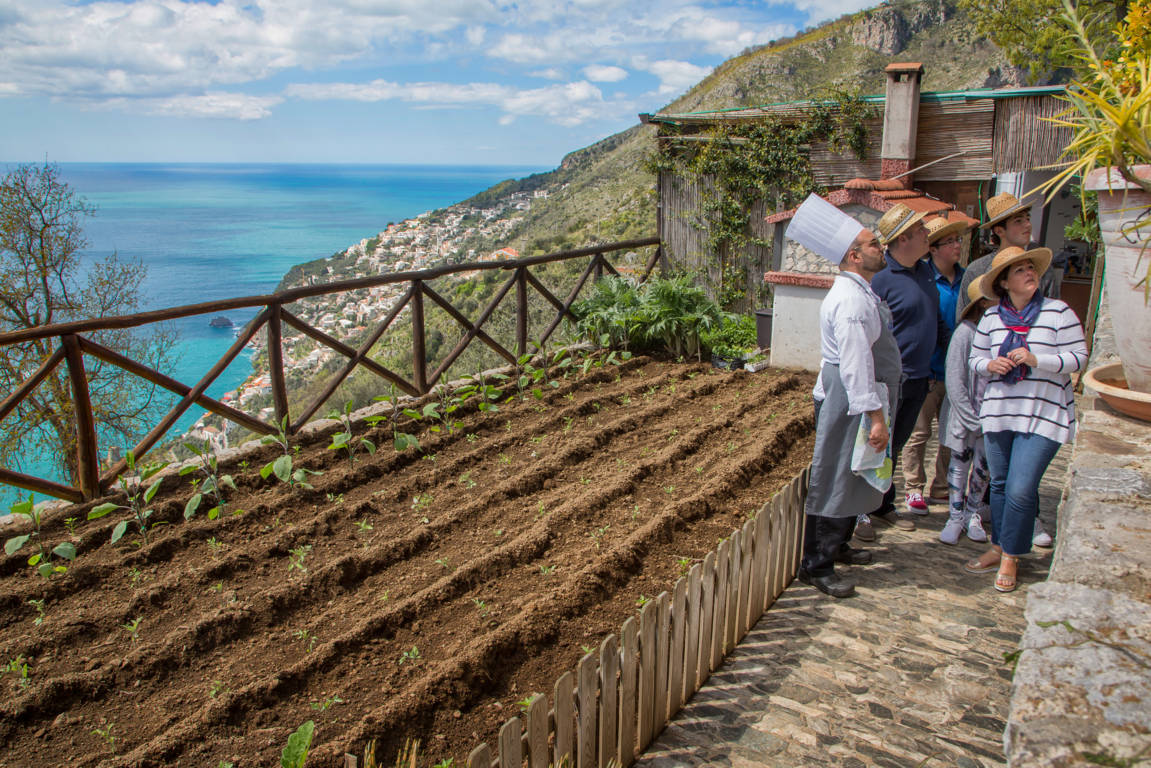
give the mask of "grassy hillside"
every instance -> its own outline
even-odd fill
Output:
[[[652,104],[652,111],[681,112],[750,106],[818,96],[830,87],[867,94],[884,92],[884,67],[894,60],[922,62],[925,67],[924,90],[935,91],[982,87],[1012,81],[1012,73],[999,49],[977,34],[965,13],[951,0],[903,1],[852,14],[788,39],[748,51],[725,62],[683,96],[662,108]],[[549,188],[552,197],[533,206],[510,244],[526,254],[578,247],[598,242],[656,234],[654,178],[644,167],[643,157],[653,149],[654,128],[638,125],[568,155],[555,171],[503,184],[476,197],[480,199],[521,189]],[[510,243],[484,243],[492,250]]]

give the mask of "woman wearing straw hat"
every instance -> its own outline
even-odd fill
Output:
[[[999,300],[979,321],[969,360],[976,373],[988,379],[980,414],[990,475],[990,499],[993,530],[991,550],[964,565],[967,571],[977,573],[998,570],[994,588],[1004,593],[1016,588],[1018,558],[1030,552],[1038,505],[1038,483],[1061,444],[1073,440],[1075,432],[1075,404],[1069,374],[1084,367],[1087,355],[1082,326],[1074,312],[1061,300],[1045,298],[1039,288],[1039,279],[1053,258],[1050,249],[1009,247],[998,252],[982,282],[983,293],[997,296]]]
[[[932,435],[932,422],[939,417],[942,405],[946,399],[945,372],[948,345],[937,345],[931,357],[927,394],[903,451],[902,458],[908,506],[922,510],[927,508],[924,493],[926,482],[924,463],[926,446]],[[926,222],[929,256],[926,262],[934,281],[938,296],[939,311],[949,333],[955,328],[960,282],[965,270],[958,264],[962,250],[962,237],[969,227],[964,221],[950,221],[942,216]],[[930,487],[929,500],[944,503],[949,503],[948,476],[951,451],[941,443],[936,456],[933,479]],[[940,437],[945,423],[940,419]]]

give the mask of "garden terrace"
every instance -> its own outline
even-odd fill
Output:
[[[465,404],[458,428],[432,433],[422,424],[400,426],[420,439],[421,451],[362,453],[353,463],[322,439],[300,449],[295,464],[324,473],[309,478],[314,488],[291,487],[256,471],[280,451],[271,447],[220,468],[236,481],[223,516],[182,519],[193,487],[174,474],[164,478],[152,505],[160,522],[145,544],[135,532],[110,545],[115,516],[85,522],[90,504],[66,510],[44,524],[45,538],[74,540],[79,555],[67,573],[47,582],[18,555],[5,558],[0,590],[4,627],[0,657],[28,663],[27,683],[5,675],[6,699],[0,719],[7,754],[24,764],[62,760],[72,765],[271,764],[291,730],[309,718],[317,722],[315,765],[332,765],[377,737],[381,756],[394,754],[405,736],[422,737],[428,754],[461,762],[475,741],[491,738],[518,701],[544,690],[643,603],[664,591],[805,466],[811,451],[810,373],[719,373],[706,366],[638,358],[619,365],[605,364],[520,399],[512,386],[494,413]],[[379,443],[390,443],[390,424],[362,433]],[[110,729],[111,742],[92,733]]]

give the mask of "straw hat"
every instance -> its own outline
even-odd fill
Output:
[[[1018,247],[1012,246],[1004,249],[995,254],[990,269],[980,280],[982,292],[988,296],[995,296],[994,286],[1003,272],[1012,265],[1021,261],[1030,260],[1034,265],[1038,276],[1043,274],[1048,268],[1052,260],[1052,251],[1044,247],[1027,250]]]
[[[915,212],[905,204],[899,203],[894,206],[883,215],[877,224],[878,238],[883,245],[888,245],[926,215],[926,212]]]
[[[958,322],[961,323],[968,318],[968,314],[984,299],[995,301],[994,295],[988,295],[984,294],[982,280],[973,280],[969,285],[967,291],[969,302],[958,312]]]
[[[968,230],[968,224],[962,220],[952,221],[948,221],[947,217],[940,216],[925,223],[928,233],[928,241],[929,245],[934,244],[938,241],[953,234],[961,234]]]
[[[1009,193],[1001,193],[988,199],[985,205],[988,221],[981,225],[980,229],[987,229],[1022,211],[1030,211],[1034,203],[1026,202],[1021,202],[1013,195]]]

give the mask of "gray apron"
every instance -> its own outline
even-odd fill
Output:
[[[862,414],[848,415],[848,401],[838,365],[824,363],[820,374],[825,398],[819,410],[808,495],[805,507],[806,514],[823,517],[846,518],[869,512],[882,504],[884,494],[851,471],[852,456]],[[899,397],[902,372],[900,352],[891,328],[892,320],[890,309],[882,301],[879,305],[881,320],[881,332],[871,349],[876,379],[887,385],[889,392],[889,413],[894,414]]]

